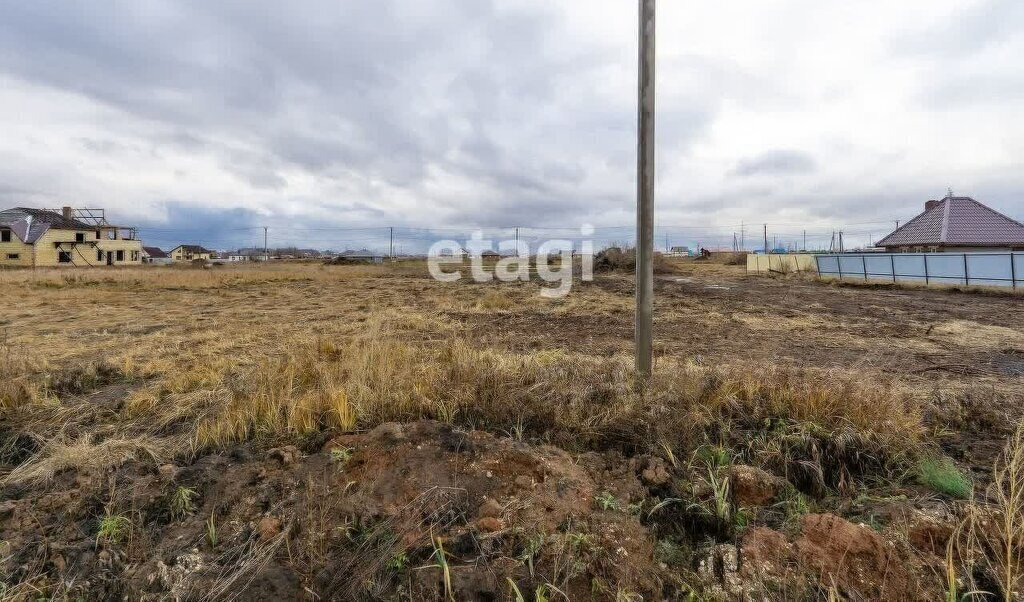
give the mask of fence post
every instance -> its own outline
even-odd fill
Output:
[[[963,254],[964,270],[965,286],[969,286],[968,258],[966,253]]]
[[[862,265],[864,274],[864,278],[866,282],[868,279],[868,274],[866,266],[866,257],[867,256],[863,255],[861,256],[862,260]]]
[[[1017,277],[1016,279],[1015,262],[1014,253],[1011,251],[1009,254],[1011,273],[1011,278],[1012,288],[1016,289]]]
[[[924,273],[926,284],[927,286],[929,283],[928,260],[927,253],[922,254],[924,261]]]
[[[842,281],[843,277],[842,267],[841,264],[841,257],[842,256],[838,255],[836,256],[837,262],[837,267],[840,281]]]
[[[893,284],[897,282],[897,279],[895,270],[895,266],[894,255],[890,255],[891,264],[891,268],[893,280]]]

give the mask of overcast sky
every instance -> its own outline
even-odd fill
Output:
[[[173,228],[206,224],[383,225],[448,227],[514,225],[629,225],[635,217],[636,0],[339,0],[287,3],[253,0],[174,2],[141,0],[75,2],[37,0],[0,5],[0,206],[103,206],[121,221]],[[1024,215],[1024,7],[1022,0],[732,0],[728,2],[661,0],[658,18],[658,223],[729,229],[741,221],[825,227],[909,218],[951,186],[1021,220]]]

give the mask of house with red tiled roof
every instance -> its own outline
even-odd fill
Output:
[[[940,252],[944,251],[969,252],[1024,250],[1024,224],[1017,221],[969,197],[959,197],[950,195],[940,200],[931,200],[926,203],[924,212],[920,214],[875,244],[891,252]]]

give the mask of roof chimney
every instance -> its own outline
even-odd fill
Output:
[[[73,219],[73,211],[72,207],[68,206],[64,206],[62,209],[62,214],[65,219],[69,220]]]
[[[934,208],[938,205],[939,205],[940,201],[936,200],[928,200],[925,205],[925,211],[928,211]]]

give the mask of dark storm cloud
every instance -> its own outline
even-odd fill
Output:
[[[788,175],[813,173],[817,168],[816,163],[812,157],[805,153],[794,150],[777,149],[765,152],[756,156],[740,160],[730,174],[741,177],[747,177],[759,175]]]
[[[263,168],[277,164],[330,176],[352,170],[402,188],[423,181],[427,162],[442,161],[461,142],[452,136],[453,122],[467,120],[471,130],[482,130],[488,121],[503,123],[520,119],[524,105],[548,100],[561,73],[587,67],[580,57],[553,58],[544,54],[544,41],[558,21],[552,15],[497,13],[488,1],[452,0],[427,8],[412,2],[319,2],[300,10],[281,11],[277,3],[182,3],[138,2],[115,4],[18,3],[7,7],[0,25],[0,68],[30,81],[81,93],[130,113],[180,129],[181,135],[201,139],[243,139],[267,155],[257,163]],[[500,165],[487,176],[517,186],[540,177],[513,173],[495,145],[481,158]],[[256,186],[280,187],[283,181],[272,174],[266,178],[248,178]],[[463,46],[484,51],[460,54]]]
[[[158,221],[142,221],[136,224],[146,245],[159,247],[167,251],[180,244],[198,244],[214,249],[228,249],[232,247],[247,246],[258,239],[262,243],[263,233],[261,216],[251,211],[243,209],[233,209],[227,210],[202,208],[189,203],[177,202],[169,202],[163,205],[165,219]]]

